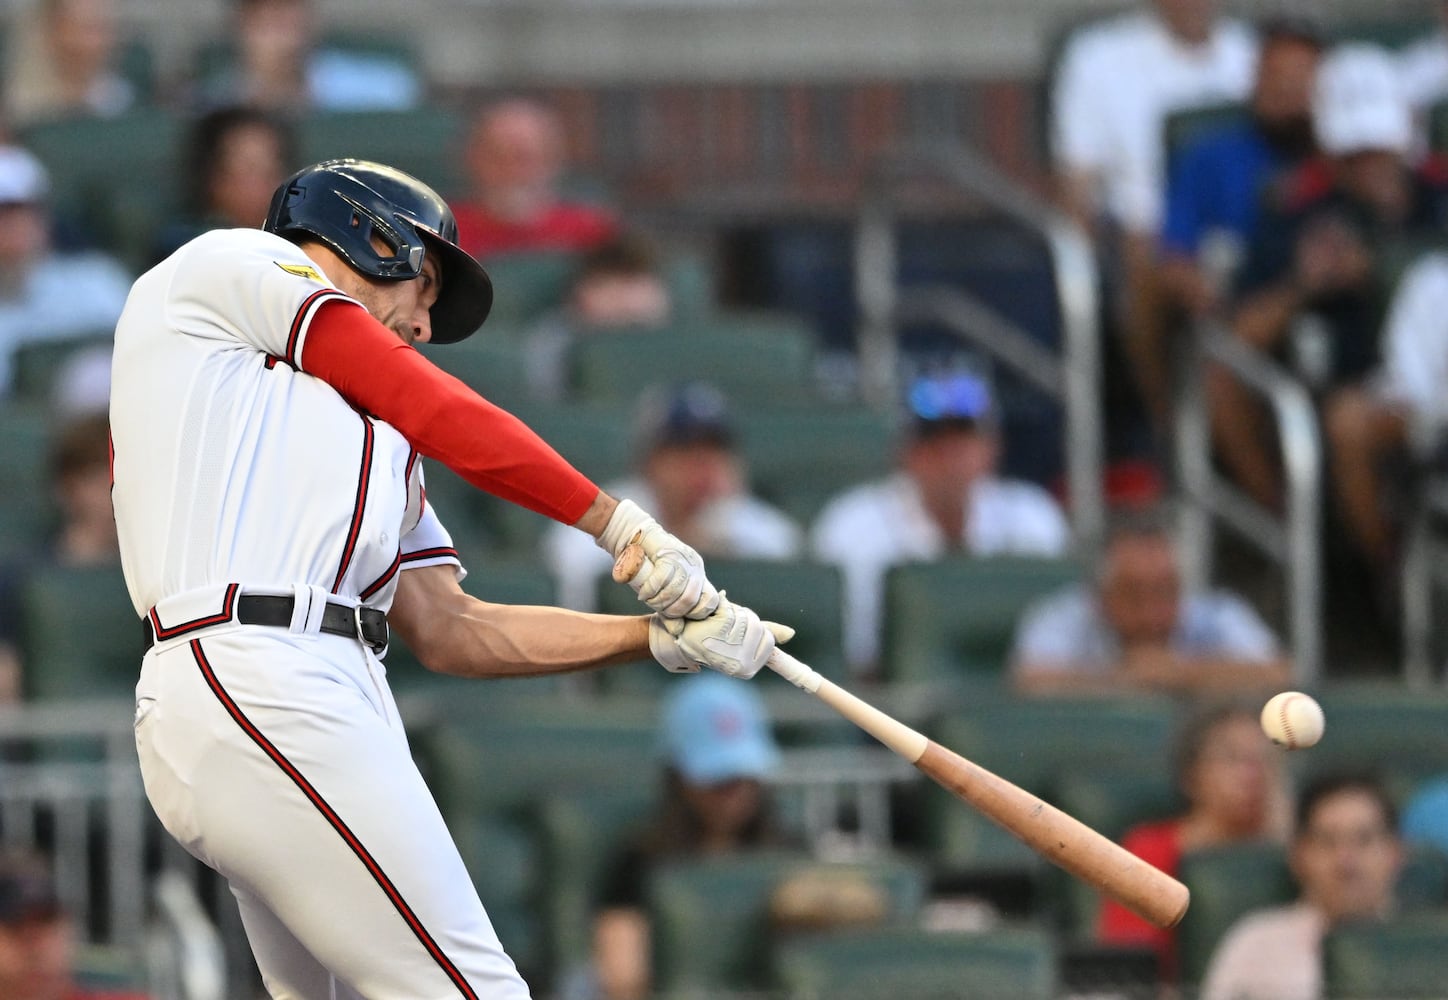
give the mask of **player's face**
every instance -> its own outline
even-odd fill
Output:
[[[1195,811],[1210,820],[1212,829],[1233,837],[1251,836],[1260,832],[1267,817],[1271,784],[1275,776],[1272,769],[1271,747],[1254,717],[1244,714],[1225,717],[1205,734],[1202,750],[1186,779],[1186,793]]]
[[[419,277],[406,281],[383,281],[362,279],[359,275],[358,288],[349,290],[376,319],[395,333],[406,344],[426,343],[431,339],[430,310],[437,300],[441,287],[440,268],[433,254],[427,254]]]
[[[1126,536],[1116,540],[1108,550],[1101,590],[1102,612],[1120,637],[1123,645],[1160,644],[1168,641],[1176,625],[1179,612],[1180,578],[1174,550],[1169,538],[1150,536]]]
[[[1315,807],[1305,829],[1298,834],[1292,850],[1292,863],[1305,897],[1323,910],[1330,920],[1379,915],[1390,905],[1393,887],[1402,860],[1400,843],[1389,828],[1381,807],[1373,796],[1359,789],[1346,789],[1322,799]]]

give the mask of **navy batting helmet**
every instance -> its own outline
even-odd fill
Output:
[[[457,245],[457,225],[451,209],[433,189],[405,172],[379,163],[355,159],[334,159],[306,167],[283,182],[274,195],[263,229],[295,241],[310,236],[326,244],[359,273],[382,280],[409,280],[420,276],[425,255],[436,252],[442,278],[440,295],[430,311],[433,343],[454,343],[467,337],[483,324],[493,302],[492,283],[481,265]],[[386,256],[372,242],[376,237],[392,251]]]

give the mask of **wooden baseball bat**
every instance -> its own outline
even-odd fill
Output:
[[[825,678],[783,650],[776,648],[766,666],[805,692],[809,692],[1043,856],[1160,927],[1172,927],[1181,920],[1190,902],[1187,886],[1134,855],[1090,827],[1012,783],[943,746]],[[627,582],[646,571],[644,552],[633,542],[619,556],[612,573],[617,582]]]

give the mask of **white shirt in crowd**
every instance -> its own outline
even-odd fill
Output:
[[[25,343],[112,331],[120,315],[131,287],[131,278],[113,259],[98,253],[53,254],[35,264],[12,293],[0,292],[0,396],[10,392],[14,351]]]
[[[1094,589],[1078,583],[1038,601],[1021,616],[1012,653],[1012,670],[1028,664],[1035,670],[1103,675],[1112,671],[1123,656],[1116,633],[1106,621]],[[1221,658],[1270,665],[1280,654],[1277,641],[1270,628],[1245,600],[1224,591],[1184,595],[1178,622],[1169,642],[1172,652],[1184,657]]]
[[[844,579],[845,605],[844,637],[847,659],[859,668],[874,663],[879,649],[884,574],[891,566],[907,562],[936,560],[947,554],[946,539],[925,508],[916,482],[902,471],[884,479],[850,489],[829,502],[817,518],[811,540],[814,558],[841,566]],[[1065,555],[1070,543],[1070,528],[1060,507],[1046,491],[1028,482],[991,478],[977,481],[970,490],[965,533],[969,553],[976,556],[1015,555],[1051,557]]]
[[[1427,444],[1448,426],[1448,401],[1443,388],[1448,385],[1448,254],[1434,253],[1420,259],[1404,274],[1393,297],[1383,333],[1381,365],[1374,382],[1379,397],[1409,411],[1413,440]]]
[[[1322,914],[1308,903],[1295,904],[1255,911],[1241,918],[1227,931],[1210,960],[1200,992],[1200,1000],[1320,1000],[1322,993],[1321,945],[1326,926]]]
[[[1133,12],[1082,29],[1066,43],[1052,99],[1052,152],[1059,168],[1101,176],[1105,214],[1132,231],[1156,231],[1162,218],[1164,197],[1163,126],[1168,112],[1196,106],[1245,99],[1253,83],[1257,52],[1256,38],[1248,26],[1234,19],[1218,19],[1204,45],[1190,47],[1176,39],[1153,12]]]
[[[778,509],[748,494],[724,498],[708,506],[695,518],[696,535],[689,540],[706,556],[722,557],[785,560],[800,556],[804,533],[795,521]],[[558,584],[560,605],[577,610],[596,609],[598,580],[612,569],[612,559],[587,534],[562,524],[554,524],[546,531],[541,542],[543,557]],[[631,499],[646,511],[659,509],[651,488],[641,479],[631,479],[605,486],[605,493],[620,499]]]

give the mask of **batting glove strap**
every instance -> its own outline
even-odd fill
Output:
[[[729,601],[721,591],[719,607],[708,617],[702,620],[654,619],[674,641],[678,654],[666,660],[655,648],[655,657],[670,670],[682,660],[697,666],[704,666],[738,678],[751,679],[766,663],[778,642],[785,642],[794,635],[793,629],[776,623],[761,621],[753,610]],[[651,627],[650,636],[652,650],[655,630]]]
[[[667,670],[674,673],[697,673],[701,668],[700,664],[693,661],[682,652],[673,633],[669,629],[669,624],[682,625],[682,621],[678,619],[667,619],[656,613],[650,618],[649,631],[649,642],[650,650],[656,661]]]
[[[649,562],[649,570],[644,576],[629,583],[640,599],[653,610],[669,618],[703,619],[719,606],[719,593],[706,577],[702,559],[695,550],[661,527],[656,520],[629,499],[619,502],[608,524],[598,538],[598,544],[616,558],[636,535]]]

